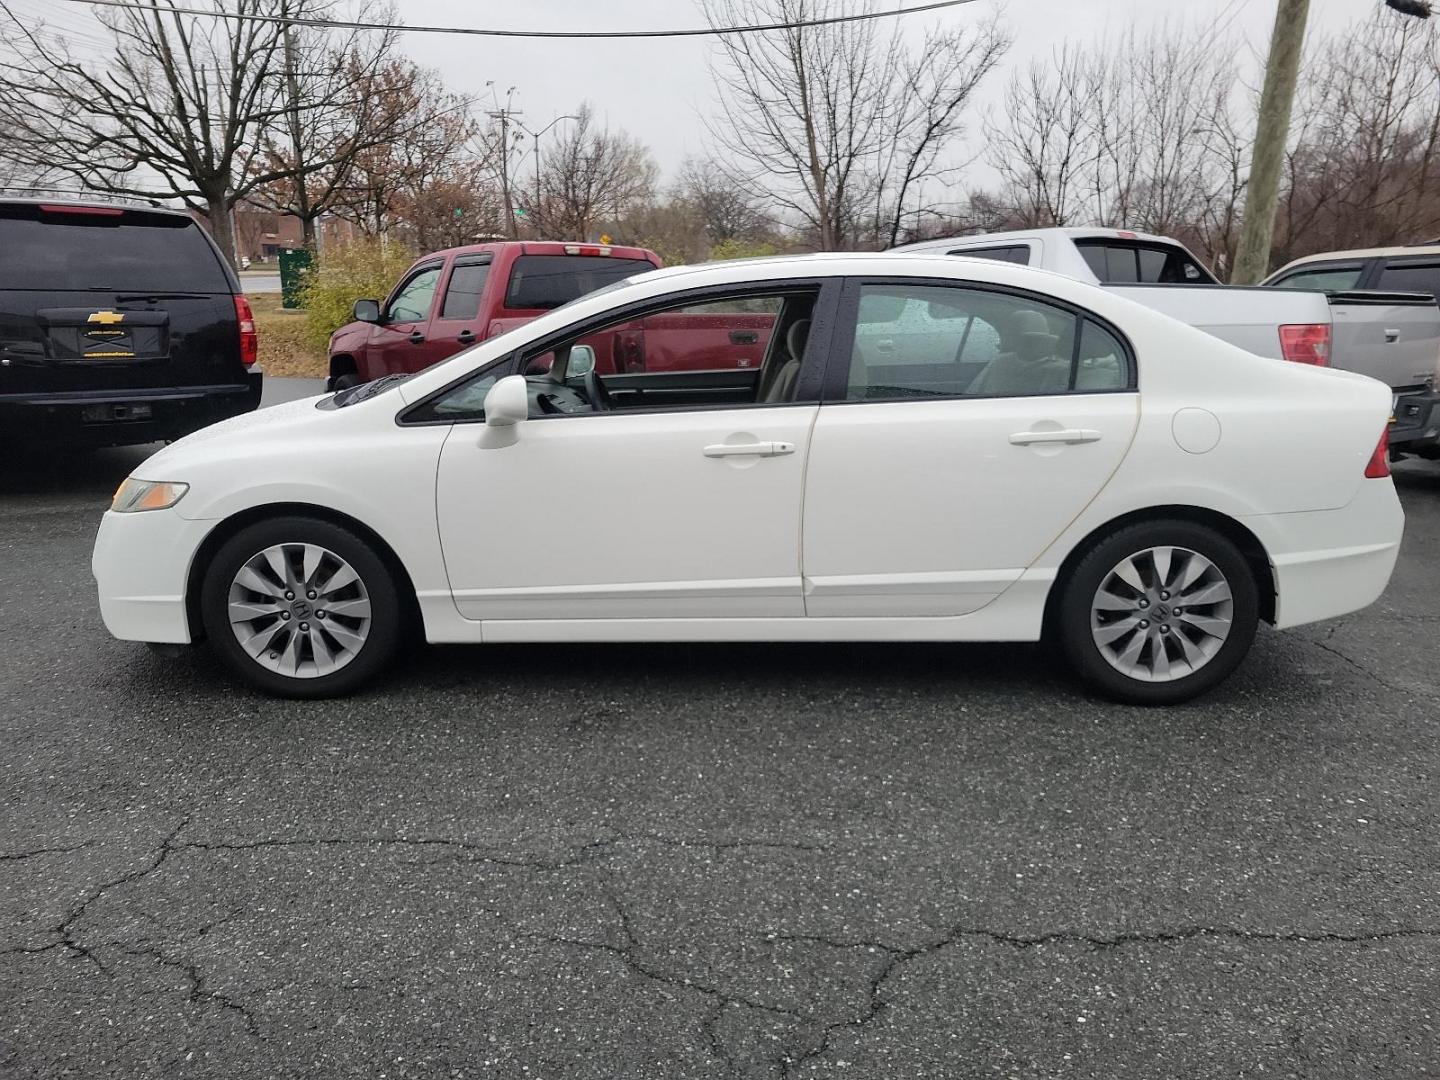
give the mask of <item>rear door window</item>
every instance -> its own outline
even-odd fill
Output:
[[[598,256],[568,255],[521,255],[512,264],[505,302],[506,309],[532,310],[556,308],[583,296],[636,274],[654,270],[655,266],[649,261]]]
[[[1413,292],[1424,293],[1440,297],[1440,262],[1433,263],[1391,263],[1383,269],[1378,279],[1377,288],[1386,291]]]
[[[1357,288],[1364,265],[1357,263],[1340,266],[1314,266],[1300,269],[1275,281],[1271,287],[1301,290],[1342,291]]]
[[[1076,240],[1076,247],[1100,282],[1110,284],[1216,284],[1214,277],[1181,249],[1153,243],[1101,240]]]
[[[115,208],[81,208],[53,211],[27,206],[0,206],[0,289],[33,290],[91,290],[133,293],[231,293],[231,286],[218,254],[195,221],[185,216]]]
[[[477,317],[482,293],[489,274],[491,256],[461,257],[454,264],[446,291],[441,313],[441,319],[469,320]]]

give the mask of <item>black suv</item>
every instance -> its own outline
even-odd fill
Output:
[[[16,447],[95,447],[175,439],[218,420],[255,409],[260,402],[261,374],[255,367],[257,344],[253,315],[236,278],[212,240],[193,218],[181,212],[90,202],[0,198],[0,445]]]

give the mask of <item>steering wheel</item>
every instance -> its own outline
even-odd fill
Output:
[[[613,410],[613,403],[611,397],[600,378],[596,370],[592,367],[584,376],[584,388],[593,410],[597,412]]]

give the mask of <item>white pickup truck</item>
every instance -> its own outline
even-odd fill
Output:
[[[967,236],[923,242],[894,249],[898,252],[935,252],[1008,261],[1040,268],[1101,285],[1256,354],[1276,359],[1332,366],[1365,374],[1387,383],[1394,393],[1397,421],[1391,432],[1392,452],[1440,458],[1440,394],[1434,389],[1440,363],[1440,310],[1435,297],[1425,294],[1350,290],[1326,292],[1292,288],[1223,286],[1188,249],[1173,239],[1123,230],[1092,228],[1055,228]]]

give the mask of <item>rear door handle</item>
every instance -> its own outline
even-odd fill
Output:
[[[715,444],[704,447],[704,456],[715,458],[738,456],[752,456],[771,457],[792,454],[796,449],[796,444],[789,442],[768,441],[743,444]]]
[[[729,339],[732,344],[755,344],[758,340],[758,332],[754,331],[731,330],[729,334]]]
[[[1388,328],[1384,330],[1385,339],[1387,343],[1393,343],[1399,340],[1401,330]]]
[[[475,335],[470,329],[466,328],[460,332],[457,338],[457,342],[464,344],[468,344],[473,343],[475,339]]]
[[[1102,433],[1092,429],[1062,429],[1060,430],[1034,431],[1025,431],[1011,434],[1009,438],[1010,443],[1016,445],[1024,445],[1048,443],[1078,444],[1099,441]]]

